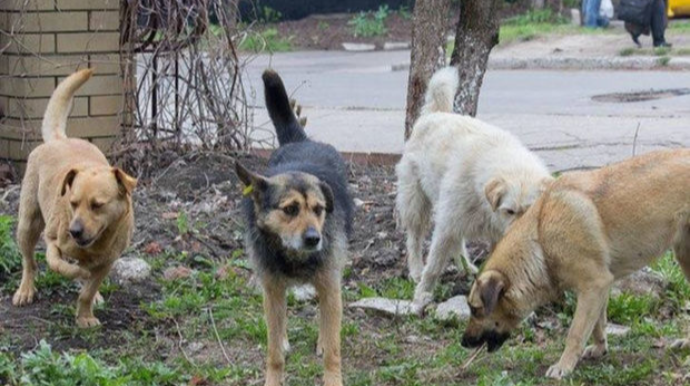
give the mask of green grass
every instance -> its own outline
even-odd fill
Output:
[[[684,20],[674,20],[670,22],[667,29],[673,32],[679,32],[681,33],[690,32],[690,21]]]
[[[524,14],[510,18],[501,23],[499,35],[499,44],[505,45],[517,41],[527,41],[535,39],[542,36],[558,34],[588,34],[605,33],[604,30],[587,29],[572,25],[563,17],[555,14],[550,10],[542,10],[540,11],[530,11]]]
[[[285,52],[293,50],[292,41],[293,37],[284,37],[280,35],[277,29],[273,28],[268,28],[259,32],[250,32],[240,43],[239,48],[241,51],[262,52]]]
[[[14,218],[6,215],[0,215],[0,275],[15,272],[21,264],[21,256],[20,254],[12,233],[12,227],[14,223]]]
[[[385,35],[387,33],[387,29],[385,25],[386,20],[390,14],[389,6],[385,4],[380,6],[376,12],[361,12],[353,17],[347,24],[352,28],[352,33],[354,37],[376,37]]]
[[[632,56],[650,56],[663,57],[686,56],[690,56],[690,48],[656,47],[658,48],[639,48],[629,47],[623,49],[619,51],[619,56],[625,57]]]
[[[238,249],[225,258],[217,260],[176,251],[171,248],[161,255],[148,257],[159,293],[153,298],[136,306],[142,313],[132,324],[112,329],[105,327],[84,332],[74,327],[74,302],[49,302],[56,291],[76,296],[76,285],[50,272],[40,273],[37,285],[43,306],[51,310],[46,322],[27,317],[26,323],[37,323],[28,348],[18,351],[16,334],[0,334],[0,384],[17,385],[234,385],[262,384],[267,332],[260,292],[249,286],[249,273],[243,251]],[[556,325],[552,328],[537,328],[524,322],[502,349],[493,354],[482,354],[465,370],[460,370],[471,353],[460,345],[466,322],[445,323],[432,318],[402,317],[390,318],[345,308],[341,332],[345,384],[352,386],[519,385],[667,385],[675,375],[685,373],[689,353],[671,353],[653,346],[661,338],[670,340],[682,336],[687,326],[682,314],[690,297],[690,288],[671,253],[651,265],[669,284],[660,298],[624,294],[609,301],[609,320],[632,328],[628,336],[609,338],[610,354],[601,360],[581,362],[572,376],[559,384],[542,378],[546,369],[560,358],[575,306],[575,297],[570,293],[561,304],[537,310],[537,320],[548,318]],[[314,354],[318,333],[318,308],[315,302],[299,303],[292,298],[288,303],[288,336],[293,348],[286,361],[287,386],[321,384],[322,360]],[[414,289],[412,282],[399,276],[377,277],[378,273],[353,272],[349,267],[347,277],[359,277],[345,281],[344,296],[348,303],[370,295],[411,300]],[[161,274],[168,267],[178,265],[192,266],[195,273],[184,279],[164,281]],[[436,300],[445,300],[452,295],[456,283],[444,282],[435,291]],[[129,289],[108,282],[101,289],[107,299]],[[193,231],[192,219],[187,218],[187,225],[173,223],[172,232]],[[69,339],[79,339],[78,349],[63,349]],[[227,268],[228,276],[220,279],[216,274],[220,267]],[[95,315],[107,313],[113,305],[106,303]],[[33,335],[47,339],[34,348]],[[9,295],[16,286],[3,288],[3,296]],[[191,350],[190,343],[201,343],[202,349]],[[221,344],[231,359],[226,361]],[[113,339],[109,345],[102,342],[105,338]]]

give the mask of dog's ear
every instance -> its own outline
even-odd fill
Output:
[[[482,275],[478,280],[480,280],[478,288],[480,297],[483,307],[483,311],[484,315],[490,315],[493,311],[499,299],[503,295],[505,288],[505,281],[501,273],[490,271]]]
[[[251,194],[254,199],[257,200],[261,197],[263,192],[267,189],[268,185],[268,181],[265,177],[258,174],[250,171],[242,165],[239,161],[235,161],[235,169],[238,177],[245,187],[244,192],[244,196]]]
[[[60,195],[63,196],[66,194],[68,188],[72,189],[71,188],[71,187],[75,178],[78,173],[78,169],[71,169],[65,176],[62,183],[61,187],[61,191]]]
[[[506,192],[506,183],[504,179],[500,177],[496,177],[489,181],[485,186],[484,190],[486,197],[492,208],[494,212],[499,208],[502,199]]]
[[[137,179],[131,176],[126,173],[121,169],[116,167],[112,169],[118,185],[121,195],[130,195],[137,184]]]
[[[331,188],[326,182],[322,181],[320,181],[319,185],[323,195],[326,201],[326,211],[327,213],[331,213],[334,209],[334,196],[333,192]]]

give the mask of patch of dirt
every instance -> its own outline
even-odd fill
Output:
[[[192,269],[206,269],[203,259],[222,261],[229,258],[234,250],[243,249],[243,221],[239,211],[242,188],[234,173],[230,157],[219,155],[195,155],[177,159],[150,179],[140,182],[134,194],[136,227],[130,249],[145,258],[153,243],[156,252],[167,251],[176,257],[186,251],[189,257],[185,263]],[[383,279],[406,276],[406,263],[404,257],[404,235],[396,226],[394,207],[396,189],[394,166],[350,165],[349,182],[353,197],[363,203],[356,211],[353,236],[350,243],[352,273],[344,285],[355,290],[360,282],[374,287]],[[28,307],[16,308],[11,305],[12,288],[4,287],[0,304],[0,330],[13,336],[13,350],[20,351],[35,346],[37,337],[50,336],[45,333],[55,322],[68,323],[73,321],[77,289],[48,291],[38,288],[39,300]],[[108,330],[131,329],[148,323],[148,315],[139,305],[159,299],[160,292],[153,278],[142,284],[118,288],[108,297],[105,307],[96,310],[96,315]],[[0,197],[9,192],[0,204],[0,212],[15,216],[18,210],[19,190],[17,185],[11,185],[0,192]],[[93,346],[78,335],[65,337],[52,337],[50,343],[60,350],[83,349]],[[467,280],[460,280],[457,271],[451,266],[444,279],[457,283],[452,294],[465,293],[469,290]],[[265,170],[266,158],[249,157],[242,160],[248,168],[259,171]],[[117,341],[123,335],[111,334],[116,341],[108,341],[109,334],[101,334],[103,341],[97,344],[111,346],[124,343]],[[473,255],[487,255],[482,245],[471,245]],[[68,307],[59,315],[53,314],[56,303]],[[21,273],[17,272],[10,278],[0,278],[18,281]],[[41,241],[37,250],[44,249]]]
[[[357,14],[343,14],[313,15],[299,20],[285,21],[269,24],[264,27],[278,29],[279,36],[289,36],[295,50],[343,50],[342,43],[349,42],[374,44],[378,50],[383,49],[384,42],[411,42],[412,22],[412,15],[404,17],[397,11],[391,11],[385,22],[387,32],[383,36],[369,37],[354,37],[352,26],[347,24]],[[525,12],[528,7],[525,2],[517,2],[511,3],[503,2],[498,14],[501,19],[508,18]],[[455,9],[448,13],[447,28],[449,34],[453,34],[459,16],[459,12]]]

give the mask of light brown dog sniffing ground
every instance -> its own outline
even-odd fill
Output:
[[[99,322],[93,314],[92,307],[94,299],[99,300],[98,288],[113,264],[130,242],[134,224],[131,195],[137,181],[118,168],[111,167],[102,152],[94,145],[84,140],[66,137],[66,124],[71,108],[73,94],[92,76],[92,70],[86,69],[73,74],[61,82],[51,97],[43,119],[42,132],[44,143],[31,152],[21,189],[17,235],[18,244],[23,257],[23,271],[21,283],[13,298],[13,305],[20,306],[33,302],[36,290],[34,284],[37,268],[37,264],[34,258],[34,250],[41,233],[45,228],[46,260],[50,269],[68,278],[82,281],[83,287],[78,298],[77,323],[80,327],[98,326]]]
[[[571,373],[581,358],[599,358],[607,352],[606,314],[609,291],[614,282],[646,266],[669,249],[673,249],[676,259],[690,281],[690,149],[653,152],[594,171],[568,173],[559,178],[523,216],[516,221],[496,247],[473,286],[468,299],[472,315],[463,337],[463,347],[476,347],[486,344],[490,352],[499,349],[514,328],[537,307],[554,300],[566,290],[572,290],[577,295],[577,307],[566,341],[566,347],[559,361],[548,369],[546,376],[559,379]],[[680,339],[672,347],[690,347],[690,339]],[[595,338],[592,346],[584,347],[591,334]]]

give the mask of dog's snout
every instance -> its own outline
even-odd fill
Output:
[[[75,239],[80,239],[83,234],[84,229],[82,223],[78,221],[75,221],[70,225],[69,230],[70,235]]]
[[[311,227],[309,228],[308,228],[304,234],[304,241],[305,245],[312,248],[317,246],[321,240],[321,236],[317,230]]]

